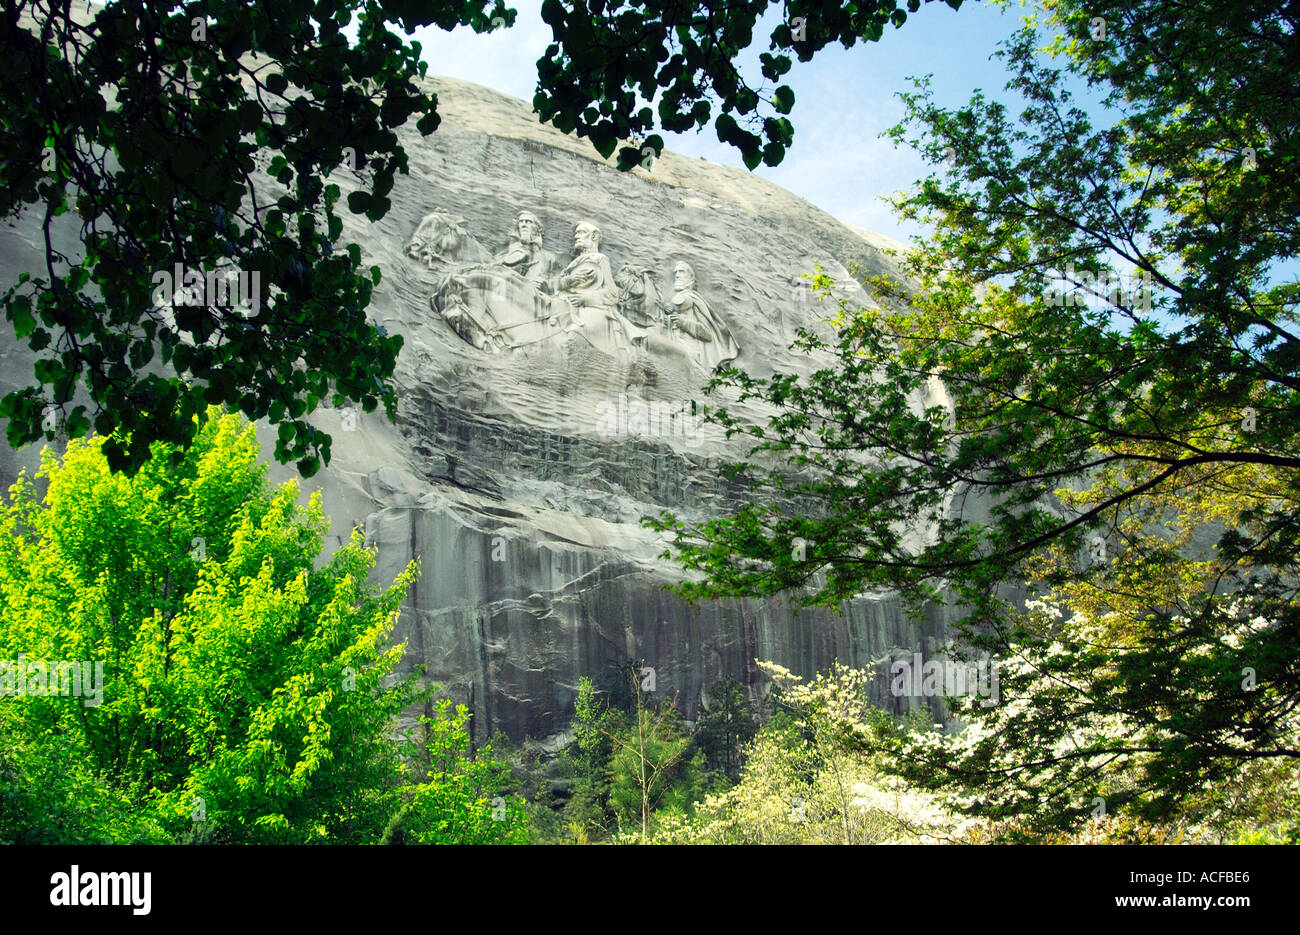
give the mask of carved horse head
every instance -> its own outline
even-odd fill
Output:
[[[645,267],[629,265],[624,265],[615,276],[615,282],[619,290],[618,305],[620,310],[629,320],[638,325],[646,325],[660,322],[662,315],[658,292],[653,271]]]
[[[422,261],[431,268],[435,262],[477,261],[487,258],[488,252],[475,238],[465,230],[465,219],[440,210],[436,210],[422,219],[407,246],[408,257]]]

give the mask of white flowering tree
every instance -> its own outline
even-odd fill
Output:
[[[1296,839],[1300,829],[1294,817],[1300,804],[1300,719],[1296,712],[1296,594],[1290,560],[1271,560],[1264,542],[1253,563],[1207,541],[1248,510],[1277,510],[1288,496],[1285,476],[1267,466],[1207,469],[1201,483],[1143,497],[1109,513],[1110,531],[1084,573],[1070,571],[1076,559],[1060,547],[1041,550],[1026,566],[1036,594],[996,637],[1004,651],[1000,666],[1001,704],[989,708],[968,698],[957,709],[968,728],[956,737],[934,735],[907,737],[893,760],[909,778],[935,789],[962,790],[962,809],[1001,821],[1005,829],[1034,834],[1069,831],[1140,840],[1188,837],[1201,840]],[[1141,480],[1100,471],[1086,489],[1060,489],[1055,493],[1067,509],[1085,510],[1112,497],[1115,486]],[[1129,472],[1155,471],[1149,464]]]
[[[778,689],[781,710],[749,744],[740,783],[727,791],[706,797],[691,819],[665,820],[655,839],[659,843],[847,844],[943,842],[958,839],[966,830],[961,819],[943,807],[938,797],[884,771],[882,760],[885,739],[901,730],[893,718],[868,704],[866,690],[871,674],[837,664],[807,682],[777,664],[759,663]]]

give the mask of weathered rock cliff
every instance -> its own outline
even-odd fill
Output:
[[[598,159],[585,144],[539,124],[523,103],[467,83],[435,79],[443,123],[433,136],[403,135],[413,171],[397,181],[390,215],[369,228],[348,215],[345,239],[357,241],[384,275],[371,308],[376,321],[406,339],[397,374],[402,403],[395,426],[376,413],[322,411],[317,422],[335,436],[334,461],[304,489],[321,488],[339,540],[358,522],[378,548],[377,578],[389,582],[413,556],[424,570],[405,605],[397,632],[408,644],[407,665],[422,663],[452,697],[470,702],[479,734],[501,729],[515,738],[555,736],[567,723],[580,675],[607,687],[619,664],[631,658],[653,668],[657,694],[677,693],[688,719],[694,719],[706,689],[727,673],[760,690],[754,659],[770,659],[806,676],[836,660],[855,665],[939,648],[948,629],[941,609],[919,624],[907,620],[893,595],[861,598],[843,610],[794,612],[782,599],[688,605],[663,587],[681,572],[659,556],[666,544],[638,522],[665,507],[689,518],[718,513],[737,495],[716,471],[719,457],[744,453],[690,413],[714,361],[732,356],[753,374],[810,370],[816,364],[787,349],[796,327],[814,324],[831,310],[812,300],[802,276],[819,265],[852,292],[851,263],[871,273],[890,269],[884,239],[871,239],[779,188],[746,173],[666,153],[649,168],[622,174]],[[0,272],[5,278],[32,261],[36,244],[20,230],[0,234]],[[31,363],[8,339],[0,353],[0,392],[25,379]],[[0,455],[6,476],[35,458],[30,450]],[[910,703],[888,697],[885,665],[877,664],[876,701]]]

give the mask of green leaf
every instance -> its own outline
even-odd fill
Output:
[[[7,314],[14,327],[15,335],[19,340],[25,339],[35,329],[36,323],[35,319],[31,313],[31,302],[29,297],[24,295],[15,295],[10,299],[7,309]]]
[[[773,97],[773,104],[778,113],[789,114],[794,106],[795,98],[793,90],[787,86],[783,85],[775,90]]]

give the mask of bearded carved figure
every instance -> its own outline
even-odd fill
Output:
[[[542,246],[542,226],[536,215],[528,211],[521,211],[517,217],[510,242],[504,250],[493,258],[493,262],[501,264],[532,282],[539,283],[552,278],[559,272],[561,265],[557,257]]]
[[[595,349],[610,353],[632,350],[633,344],[644,339],[644,329],[632,324],[618,309],[619,291],[607,257],[599,251],[600,231],[592,222],[584,221],[575,226],[573,258],[560,274],[542,286],[570,307],[567,323],[562,313],[552,320],[566,331],[581,333]]]
[[[678,262],[674,268],[673,288],[667,308],[667,322],[670,328],[700,343],[699,355],[711,370],[722,362],[733,359],[739,354],[739,349],[726,326],[715,316],[708,304],[696,289],[696,277],[693,269],[687,262]]]

